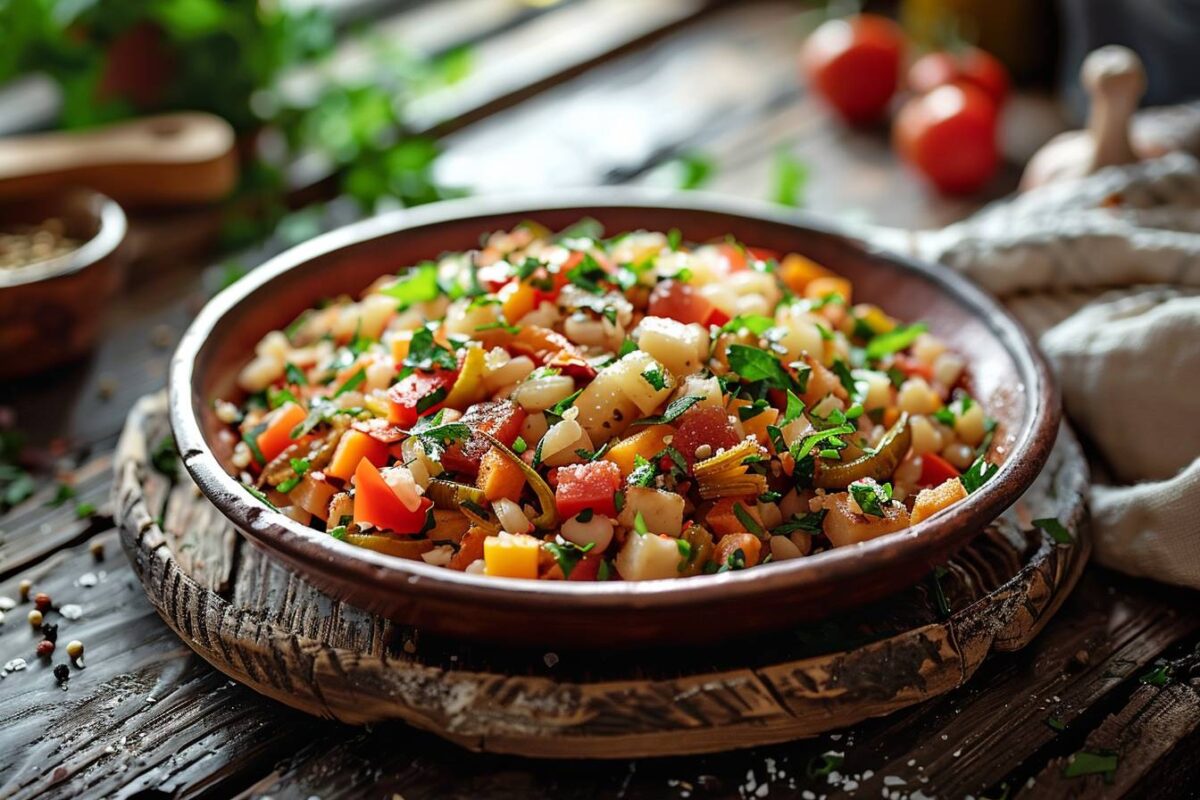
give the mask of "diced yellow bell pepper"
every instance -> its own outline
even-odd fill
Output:
[[[779,274],[781,279],[788,288],[795,294],[803,294],[808,284],[814,279],[834,275],[831,271],[811,260],[795,253],[785,255],[780,265]]]
[[[515,281],[503,287],[497,295],[501,302],[501,309],[504,317],[508,324],[513,324],[530,312],[534,310],[536,303],[536,290],[531,286],[523,282]]]
[[[502,531],[499,535],[487,538],[484,543],[485,574],[491,576],[536,579],[538,575],[538,566],[541,543],[537,538],[524,534],[511,534]]]
[[[482,400],[487,396],[483,380],[485,369],[485,355],[482,347],[468,347],[458,376],[449,394],[444,401],[447,407],[464,410],[469,406]]]
[[[855,307],[855,317],[877,335],[891,332],[896,326],[896,320],[885,313],[877,305],[863,304]]]
[[[644,428],[610,448],[603,458],[616,464],[620,469],[623,477],[628,477],[635,467],[636,455],[649,460],[666,448],[664,438],[674,434],[675,430],[670,425],[653,425]]]
[[[391,343],[393,360],[397,365],[401,364],[407,356],[409,351],[414,332],[412,331],[401,331],[396,334]]]

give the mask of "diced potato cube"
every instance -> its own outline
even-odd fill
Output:
[[[615,558],[615,565],[621,577],[626,580],[644,580],[673,578],[681,576],[681,567],[685,565],[685,560],[676,539],[666,536],[660,536],[653,533],[641,534],[635,532],[629,535]]]
[[[632,487],[626,490],[625,504],[619,516],[620,523],[632,529],[637,513],[641,514],[648,530],[654,534],[665,534],[677,538],[682,530],[682,522],[684,510],[684,498],[675,492],[670,492],[644,487]]]
[[[826,504],[828,511],[823,523],[824,532],[834,546],[839,547],[866,541],[888,533],[904,529],[910,525],[909,514],[902,504],[895,502],[890,503],[883,507],[884,517],[878,517],[855,513],[850,504],[850,497],[846,492],[830,496]]]
[[[853,370],[851,374],[855,381],[864,381],[868,387],[863,402],[864,410],[869,411],[886,407],[891,404],[892,386],[891,381],[886,373],[870,370]]]
[[[594,443],[602,443],[621,433],[640,416],[637,407],[622,390],[624,373],[613,368],[619,365],[613,364],[600,371],[574,402],[574,407],[580,411],[577,420]]]
[[[698,374],[693,374],[684,379],[675,395],[676,398],[687,396],[692,396],[701,398],[696,406],[711,405],[723,408],[723,399],[719,381],[714,375],[706,378]]]
[[[640,349],[649,354],[676,376],[686,376],[698,370],[706,360],[709,343],[709,333],[699,324],[685,324],[672,319],[647,316],[639,324],[637,342]]]
[[[491,576],[536,579],[538,575],[538,566],[541,543],[537,538],[524,534],[511,534],[503,531],[496,536],[488,537],[484,542],[485,574]]]
[[[651,414],[667,399],[675,385],[676,381],[663,365],[647,352],[636,350],[626,355],[610,367],[620,376],[622,391],[639,409],[643,415]]]
[[[954,424],[954,430],[959,439],[972,447],[978,446],[982,441],[986,433],[986,420],[982,406],[977,402],[973,402],[965,412],[957,415]]]
[[[911,516],[911,523],[915,524],[967,497],[967,492],[958,478],[949,478],[937,487],[924,489],[917,495]]]

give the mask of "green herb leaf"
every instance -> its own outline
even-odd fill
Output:
[[[714,162],[706,156],[695,152],[682,154],[677,160],[680,171],[678,186],[679,190],[693,190],[701,188],[711,179],[714,168]]]
[[[515,335],[521,333],[521,327],[514,325],[510,325],[502,321],[497,321],[474,327],[476,332],[483,332],[491,330],[502,330],[510,334]]]
[[[553,415],[560,418],[571,407],[582,392],[582,388],[574,392],[556,403],[550,408],[545,411],[546,415]]]
[[[1067,545],[1073,544],[1074,540],[1070,534],[1062,524],[1055,518],[1034,519],[1032,523],[1035,527],[1041,530],[1051,537],[1056,543]]]
[[[352,375],[340,386],[336,390],[331,397],[336,398],[351,391],[353,391],[366,380],[365,368],[361,368]]]
[[[730,344],[727,349],[728,360],[731,369],[748,382],[763,381],[769,388],[784,389],[793,388],[795,384],[791,376],[774,355],[760,348],[738,344]]]
[[[877,360],[885,356],[902,350],[910,346],[920,334],[928,330],[928,326],[924,323],[919,322],[909,325],[902,325],[898,326],[888,333],[881,334],[871,339],[866,348],[866,355],[869,359]]]
[[[1139,676],[1138,681],[1144,685],[1150,685],[1160,687],[1167,685],[1170,681],[1173,671],[1171,665],[1164,660],[1158,660],[1155,664],[1153,669]]]
[[[457,368],[457,358],[453,352],[436,343],[432,332],[427,328],[423,327],[415,331],[410,342],[408,355],[404,359],[404,365],[429,372],[439,369],[453,370]]]
[[[848,490],[850,494],[862,510],[865,515],[883,518],[886,514],[884,508],[891,503],[892,489],[890,483],[881,485],[874,482],[856,481],[849,485]]]
[[[679,249],[682,242],[682,232],[677,228],[671,228],[669,231],[667,236],[669,249],[673,252],[677,252]]]
[[[735,516],[747,531],[761,538],[765,537],[766,532],[756,518],[740,503],[735,502],[733,505],[733,511]]]
[[[658,473],[655,464],[649,461],[639,454],[635,454],[634,461],[634,468],[627,480],[629,484],[635,486],[648,487],[652,485]]]
[[[606,272],[590,253],[584,252],[581,261],[574,267],[568,270],[566,274],[568,280],[574,285],[592,294],[603,294],[605,290],[599,283],[608,277]]]
[[[581,547],[570,542],[564,541],[548,542],[543,545],[554,557],[565,577],[569,577],[572,571],[588,552],[595,548],[595,542],[590,542],[586,545]]]
[[[405,309],[417,303],[435,300],[439,293],[437,264],[430,262],[422,262],[398,278],[395,282],[380,290],[379,293],[395,299],[399,302],[399,309]]]
[[[54,497],[46,503],[46,507],[57,508],[63,505],[66,501],[76,496],[76,490],[72,485],[59,482],[56,487],[56,491]]]
[[[255,487],[247,484],[241,484],[245,490],[273,511],[277,511],[279,510],[269,499],[265,494]]]
[[[779,427],[785,426],[799,418],[805,408],[804,402],[789,388],[787,391],[787,401],[784,415]]]
[[[793,443],[791,451],[794,460],[798,462],[806,456],[819,444],[828,440],[835,440],[839,436],[852,433],[856,430],[855,426],[846,424],[838,426],[812,434],[806,437],[800,443]]]
[[[779,204],[791,207],[798,207],[804,203],[804,190],[808,180],[809,174],[807,165],[786,150],[781,148],[776,153],[773,166],[772,191],[772,199]]]
[[[775,325],[775,321],[771,318],[762,315],[751,314],[747,315],[737,315],[722,326],[721,331],[729,333],[737,333],[744,329],[757,336],[761,336],[769,329]]]
[[[256,463],[262,465],[266,465],[266,460],[258,444],[257,439],[267,428],[267,424],[264,422],[253,427],[244,433],[242,439],[248,446]],[[293,435],[292,438],[299,438]]]
[[[518,455],[522,454],[527,450],[528,446],[523,437],[519,436],[514,441],[511,449]]]
[[[585,239],[593,241],[598,241],[603,238],[604,228],[602,224],[593,218],[585,217],[559,233],[556,237],[556,241],[561,242],[568,240],[574,240]]]
[[[703,398],[697,396],[687,395],[677,398],[669,403],[662,415],[643,418],[634,422],[633,426],[655,424],[670,424]]]
[[[634,530],[638,533],[644,535],[649,533],[649,530],[642,514],[639,510],[635,515],[634,520]]]
[[[822,509],[816,512],[801,514],[793,514],[789,520],[771,530],[772,535],[787,535],[797,531],[811,534],[818,534],[823,532],[823,521],[827,513],[827,509]]]
[[[999,471],[999,465],[989,464],[982,455],[975,459],[967,471],[960,476],[960,480],[968,493],[973,493],[979,489]]]
[[[333,538],[344,541],[347,533],[347,526],[343,525],[339,525],[329,530],[328,532]]]
[[[1107,776],[1115,772],[1119,764],[1118,754],[1086,751],[1080,751],[1071,756],[1063,771],[1064,777],[1071,778],[1095,774],[1103,774]]]
[[[746,565],[745,554],[742,548],[738,548],[728,555],[725,563],[718,568],[717,572],[735,571],[745,569]]]
[[[308,381],[304,372],[294,364],[288,362],[285,366],[285,378],[288,383],[298,386],[308,386]]]
[[[655,367],[656,368],[648,369],[641,373],[641,377],[655,390],[661,390],[666,388],[667,377],[661,368]]]

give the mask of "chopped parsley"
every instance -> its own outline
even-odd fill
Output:
[[[513,452],[519,455],[524,453],[527,450],[528,446],[526,442],[522,436],[518,436],[514,441],[512,448]]]
[[[786,535],[796,532],[801,532],[811,534],[817,534],[823,531],[822,523],[827,513],[827,509],[822,509],[816,512],[801,514],[793,514],[790,519],[770,531],[775,535]]]
[[[1071,778],[1097,774],[1102,774],[1106,776],[1106,780],[1115,772],[1119,764],[1119,756],[1114,753],[1080,751],[1071,756],[1063,771],[1064,777]]]
[[[545,412],[546,415],[556,417],[561,419],[563,415],[568,409],[572,407],[575,401],[582,392],[582,388],[574,392],[556,403]]]
[[[649,533],[649,530],[642,514],[639,510],[635,515],[633,528],[638,534],[645,535]]]
[[[986,461],[983,455],[977,457],[968,469],[960,476],[960,480],[968,493],[973,493],[979,489],[999,471],[999,466]]]
[[[787,371],[774,355],[760,348],[739,344],[730,344],[727,349],[727,356],[731,369],[748,382],[762,382],[770,388],[783,390],[791,388],[801,391],[796,385],[796,381]]]
[[[360,368],[335,390],[332,397],[336,398],[356,389],[365,381],[366,377],[365,368]]]
[[[751,314],[735,316],[721,327],[721,332],[732,333],[737,333],[744,329],[757,336],[761,336],[776,323],[772,318],[760,315]]]
[[[308,385],[308,381],[303,371],[294,364],[289,361],[285,366],[285,377],[288,383],[298,386],[304,386]]]
[[[629,484],[635,486],[648,487],[652,485],[658,473],[656,466],[651,462],[639,454],[635,454],[634,461],[634,468],[627,479]]]
[[[643,418],[634,422],[632,425],[668,424],[673,422],[703,398],[691,395],[677,398],[668,404],[662,415]]]
[[[734,502],[733,507],[734,515],[747,531],[761,538],[766,536],[766,533],[757,519],[740,503]]]
[[[746,559],[745,554],[742,548],[737,548],[727,557],[725,563],[720,566],[717,572],[725,572],[742,570],[746,568]]]
[[[903,350],[912,345],[920,334],[928,330],[928,326],[924,323],[919,322],[909,325],[899,325],[891,331],[873,337],[868,343],[866,349],[866,355],[868,359],[877,360],[889,355]]]
[[[403,362],[405,366],[429,372],[438,369],[455,370],[458,365],[454,352],[434,342],[434,333],[425,327],[415,330],[409,345],[409,351]]]
[[[259,436],[266,431],[268,425],[264,422],[253,427],[244,433],[242,438],[249,448],[256,463],[260,465],[264,465],[266,460],[257,442]],[[294,433],[291,438],[299,438]]]
[[[1055,518],[1034,519],[1032,523],[1037,529],[1041,530],[1051,537],[1058,544],[1073,544],[1073,539],[1070,534],[1062,524]]]
[[[570,283],[592,294],[603,294],[605,290],[599,283],[608,277],[606,272],[590,253],[584,252],[581,260],[578,264],[567,271],[566,276]]]
[[[273,511],[277,511],[279,510],[262,491],[252,485],[246,484],[241,484],[245,490]]]
[[[787,389],[787,401],[784,415],[779,426],[785,426],[799,418],[804,410],[805,404],[791,389]]]
[[[475,332],[485,332],[491,330],[502,330],[510,334],[515,335],[521,333],[521,328],[515,325],[511,325],[499,320],[474,327]]]
[[[548,542],[544,546],[554,557],[564,576],[569,577],[572,571],[588,552],[595,548],[595,541],[581,547],[565,540],[556,542]]]
[[[892,497],[892,487],[890,483],[880,485],[874,482],[856,481],[849,485],[848,490],[850,494],[865,515],[882,518],[886,516],[885,507],[891,503]]]
[[[425,450],[432,458],[439,458],[444,449],[459,441],[467,439],[471,434],[469,426],[462,422],[455,422],[443,423],[444,409],[429,417],[420,419],[407,433],[412,436],[417,436]]]
[[[661,367],[644,370],[640,376],[655,390],[663,390],[667,384],[667,377]]]
[[[397,300],[399,309],[403,310],[417,303],[435,300],[440,292],[437,277],[438,269],[435,263],[426,261],[412,268],[393,283],[381,289],[379,293]]]

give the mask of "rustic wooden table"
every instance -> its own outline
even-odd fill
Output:
[[[1200,762],[1200,597],[1091,568],[1057,617],[1027,650],[987,661],[967,687],[906,711],[817,739],[715,756],[611,762],[544,762],[472,754],[399,724],[359,730],[304,716],[233,683],[195,656],[156,616],[117,546],[107,509],[112,449],[132,401],[161,386],[172,343],[211,289],[214,276],[200,258],[180,258],[177,247],[194,235],[194,219],[138,219],[135,241],[141,252],[121,299],[108,310],[107,333],[91,360],[49,376],[2,385],[0,399],[31,439],[73,459],[79,501],[94,503],[101,513],[79,520],[71,503],[51,508],[52,485],[0,519],[0,596],[16,597],[18,581],[29,578],[59,604],[78,603],[83,617],[62,622],[61,638],[86,641],[87,665],[60,690],[46,665],[33,658],[25,605],[10,610],[0,630],[0,663],[24,656],[31,665],[0,680],[0,797],[360,797],[432,798],[789,797],[853,794],[861,784],[890,797],[1196,797]],[[795,58],[805,25],[794,4],[764,2],[709,6],[700,0],[578,0],[551,5],[498,0],[446,0],[436,3],[368,4],[388,15],[383,28],[426,52],[472,43],[477,67],[464,83],[418,104],[417,121],[444,136],[443,178],[478,192],[625,182],[672,183],[671,159],[701,151],[714,163],[713,191],[767,197],[776,153],[783,148],[809,165],[808,207],[900,226],[934,226],[966,216],[981,202],[936,199],[894,162],[883,132],[849,132],[832,123],[797,82]],[[1016,170],[1007,169],[989,189],[991,198],[1012,190]],[[1035,115],[1020,98],[1012,112],[1018,134]],[[844,759],[833,776],[816,774],[830,751]]]

